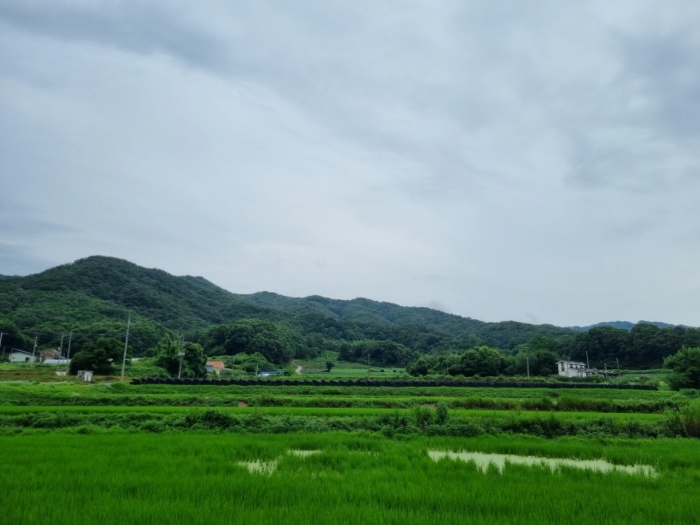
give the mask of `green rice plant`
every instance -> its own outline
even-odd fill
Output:
[[[681,440],[632,440],[562,439],[550,441],[536,438],[485,435],[473,438],[421,437],[398,441],[375,435],[338,433],[265,435],[213,434],[165,434],[105,434],[79,435],[53,434],[0,437],[0,470],[2,522],[15,525],[159,523],[216,525],[220,523],[291,524],[487,524],[544,525],[570,522],[573,512],[580,523],[599,525],[691,524],[699,522],[696,481],[700,475],[700,451]],[[554,473],[545,468],[510,465],[501,473],[493,469],[483,474],[474,464],[446,460],[432,461],[426,452],[431,449],[531,455],[552,458],[603,459],[619,465],[650,464],[661,473],[658,478],[564,468]],[[244,465],[253,461],[277,463],[273,472],[253,473]],[[294,450],[321,451],[310,455],[293,455]]]

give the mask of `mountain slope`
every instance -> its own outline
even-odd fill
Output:
[[[528,341],[534,335],[560,336],[575,333],[569,330],[546,325],[538,326],[515,322],[487,323],[426,308],[405,307],[367,299],[337,300],[322,297],[292,298],[266,292],[249,295],[235,295],[200,277],[177,277],[160,270],[143,268],[124,260],[108,257],[94,256],[54,268],[38,274],[0,281],[0,313],[31,339],[38,335],[45,344],[57,344],[61,336],[73,331],[77,338],[98,334],[123,338],[126,317],[132,317],[132,340],[136,352],[141,353],[150,348],[166,333],[187,333],[196,338],[199,330],[238,319],[256,318],[283,324],[305,337],[312,337],[317,345],[324,345],[323,341],[393,340],[420,352],[438,348],[463,347],[480,343],[506,348]]]
[[[468,338],[470,335],[490,344],[504,348],[527,341],[536,334],[554,337],[573,334],[573,330],[547,325],[534,325],[512,321],[489,323],[459,316],[424,307],[408,307],[362,298],[350,300],[338,300],[315,296],[303,298],[291,298],[268,292],[261,292],[255,294],[238,296],[258,305],[297,314],[306,314],[313,313],[329,316],[342,321],[365,324],[415,325],[450,334],[455,337]]]
[[[143,268],[124,260],[108,257],[95,256],[57,267],[41,273],[0,283],[0,291],[18,290],[47,294],[81,293],[88,297],[110,302],[174,329],[185,330],[200,328],[227,321],[231,318],[266,314],[266,309],[240,299],[233,294],[199,277],[175,277],[161,270]]]

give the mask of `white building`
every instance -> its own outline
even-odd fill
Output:
[[[21,350],[15,350],[17,349],[11,351],[9,355],[9,362],[14,363],[33,363],[37,361],[36,357],[32,355],[32,353]]]
[[[45,359],[42,364],[47,365],[61,366],[65,365],[69,365],[71,360],[69,359],[63,358],[59,358],[61,359]]]
[[[568,361],[561,361],[557,362],[558,371],[558,375],[568,377],[586,377],[590,373],[587,369],[586,364],[582,362]]]

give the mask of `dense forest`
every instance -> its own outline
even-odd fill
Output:
[[[559,327],[512,322],[487,323],[426,308],[408,307],[365,299],[337,300],[321,297],[291,298],[267,292],[245,295],[232,294],[201,277],[176,277],[160,270],[143,268],[123,260],[96,255],[34,275],[0,279],[0,331],[4,332],[2,347],[32,350],[35,338],[40,348],[55,347],[70,337],[73,353],[89,348],[99,337],[123,340],[128,316],[131,320],[130,343],[134,356],[155,355],[159,344],[183,339],[201,346],[206,355],[260,354],[271,363],[282,365],[295,358],[315,357],[328,350],[338,351],[341,359],[387,366],[412,366],[415,371],[434,373],[448,370],[468,372],[473,353],[465,358],[467,351],[485,347],[499,350],[502,360],[497,368],[500,373],[520,373],[525,354],[543,371],[551,369],[552,358],[564,357],[585,361],[587,351],[592,367],[619,360],[621,367],[659,367],[664,358],[685,346],[700,346],[700,330],[682,327],[660,328],[651,324],[638,324],[630,330],[601,326],[583,332]]]

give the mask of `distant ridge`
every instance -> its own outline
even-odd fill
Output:
[[[569,329],[580,332],[584,332],[594,328],[606,326],[629,331],[637,324],[648,324],[653,325],[659,328],[667,328],[676,326],[680,326],[684,328],[690,328],[685,325],[677,325],[661,322],[654,322],[641,320],[636,323],[632,323],[627,321],[619,321],[603,322],[586,326],[570,326]]]

